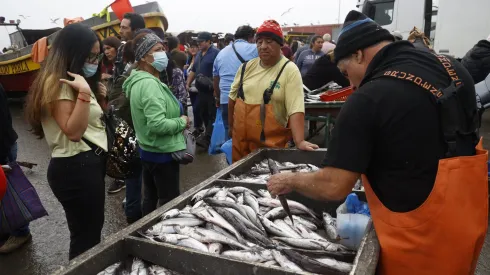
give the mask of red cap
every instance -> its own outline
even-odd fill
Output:
[[[263,36],[271,38],[277,42],[282,46],[284,42],[284,39],[282,29],[280,25],[277,21],[273,20],[266,20],[257,30],[256,37],[263,37]]]

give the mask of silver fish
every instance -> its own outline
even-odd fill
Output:
[[[159,222],[153,226],[145,232],[145,235],[154,236],[167,233],[172,234],[170,233],[175,233],[175,231],[173,228],[173,226],[165,225],[164,226],[163,222]]]
[[[244,192],[243,194],[244,198],[244,202],[253,209],[256,214],[260,214],[259,204],[256,197],[252,196],[250,193]]]
[[[263,206],[260,206],[259,209],[259,214],[265,215],[265,214],[271,210],[272,210],[272,208]]]
[[[233,222],[233,219],[230,221],[229,217],[228,219],[226,218],[230,216],[226,213],[224,212],[230,212],[230,214],[234,216],[240,220],[245,226],[260,233],[264,232],[254,224],[244,217],[237,211],[236,210],[231,208],[227,208],[215,207],[215,211],[219,214],[229,222]]]
[[[148,267],[148,271],[150,275],[179,275],[179,273],[169,270],[160,266],[155,265]]]
[[[213,230],[220,234],[221,234],[233,240],[238,241],[235,236],[234,236],[224,229],[212,223],[208,223],[210,222],[206,223],[206,227],[205,228],[209,230]]]
[[[250,206],[243,204],[245,205],[241,205],[238,207],[242,207],[245,211],[247,214],[247,218],[258,227],[264,230],[262,231],[265,231],[265,229],[263,228],[261,223],[257,217],[258,212],[257,214]]]
[[[226,236],[222,235],[215,231],[197,227],[187,227],[179,226],[175,228],[175,229],[178,234],[186,235],[199,241],[203,243],[214,243],[218,242],[223,244],[227,244],[231,246],[238,247],[243,249],[247,249],[248,247],[232,239],[226,237]]]
[[[181,211],[177,217],[178,218],[197,218],[196,216],[192,214],[187,212],[183,212]]]
[[[302,237],[294,228],[294,227],[289,226],[284,220],[280,219],[276,219],[273,223],[284,231],[288,232],[290,236],[297,236],[295,237],[300,238]]]
[[[179,212],[184,213],[190,213],[190,209],[192,209],[192,206],[191,205],[187,205]]]
[[[237,251],[233,250],[230,250],[223,252],[222,255],[223,256],[238,260],[250,262],[266,262],[272,259],[268,258],[264,258],[259,251],[255,250],[245,250]]]
[[[178,215],[179,217],[180,211],[177,209],[172,209],[167,211],[163,214],[162,215],[162,220],[173,218],[177,217]]]
[[[243,205],[244,203],[244,198],[243,194],[239,194],[241,195],[238,195],[237,199],[237,203]]]
[[[236,203],[236,201],[229,197],[226,197],[225,200],[232,203]]]
[[[329,214],[325,212],[323,212],[323,219],[326,235],[327,233],[327,238],[332,241],[336,241],[340,238],[338,234],[336,224],[336,220]]]
[[[305,270],[313,273],[324,274],[335,274],[339,273],[339,271],[330,266],[320,262],[317,260],[301,254],[290,249],[283,249],[282,252],[292,261],[299,265]]]
[[[163,234],[156,237],[155,236],[155,240],[166,243],[173,244],[177,244],[180,240],[189,238],[189,236],[178,234]]]
[[[273,237],[272,240],[277,240],[286,244],[290,245],[294,247],[312,250],[318,250],[335,251],[333,252],[341,251],[345,251],[345,247],[341,245],[324,241],[309,239],[288,238],[284,237]]]
[[[283,218],[287,216],[287,214],[283,208],[281,207],[277,207],[275,208],[274,208],[265,214],[264,217],[268,218],[269,219],[274,220],[279,218]],[[293,209],[290,209],[292,214],[299,215],[305,214],[303,210],[300,210],[296,208],[291,208]]]
[[[297,223],[299,224],[295,224],[295,226],[296,230],[300,233],[301,237],[305,238],[306,239],[311,239],[323,241],[327,241],[327,239],[326,239],[315,232],[309,229],[305,226],[303,224]]]
[[[289,217],[292,223],[294,224],[288,201],[285,197],[285,195],[280,195],[276,196],[279,198],[280,203],[285,211]],[[268,161],[270,171],[272,175],[279,174],[280,172],[276,162],[273,160],[269,158]]]
[[[230,192],[234,194],[238,193],[241,194],[244,192],[250,193],[251,194],[257,197],[259,196],[256,192],[248,188],[240,186],[236,186],[229,189],[229,193]]]
[[[108,267],[104,270],[98,273],[97,275],[115,275],[116,271],[116,269],[121,265],[120,261],[119,263],[116,263]]]
[[[255,243],[268,248],[277,246],[270,240],[270,239],[266,237],[261,233],[257,232],[258,231],[248,229],[248,228],[239,221],[239,219],[232,215],[228,217],[230,220],[234,220],[234,223],[233,223],[242,234],[251,240],[255,242]]]
[[[188,239],[183,239],[179,241],[176,245],[179,246],[190,248],[195,250],[205,252],[209,252],[208,247],[204,244],[193,238],[186,238]]]
[[[227,230],[233,234],[234,235],[235,235],[238,240],[242,240],[243,238],[235,228],[220,215],[212,208],[199,208],[191,210],[191,213],[195,215],[201,219],[211,223],[213,223]]]
[[[144,262],[139,259],[135,258],[133,261],[131,268],[131,272],[130,275],[146,275],[148,274],[147,269],[145,266]]]
[[[194,202],[197,202],[201,200],[206,197],[210,196],[214,196],[220,189],[219,187],[211,187],[213,188],[205,189],[204,189],[198,192],[193,196],[191,200]]]
[[[279,227],[272,222],[266,218],[259,214],[258,217],[267,231],[268,232],[277,236],[281,236],[289,238],[296,238],[300,236],[296,233],[294,234],[290,234],[290,232],[288,232]]]
[[[203,220],[195,218],[175,218],[171,219],[165,220],[161,222],[162,225],[171,226],[179,225],[182,226],[197,226],[201,225],[205,223]]]
[[[270,260],[272,261],[269,261],[262,263],[263,265],[268,266],[278,266],[278,263],[274,260]]]
[[[260,197],[267,198],[272,198],[272,197],[268,191],[263,189],[261,189],[257,191],[259,193]]]
[[[318,228],[315,224],[308,220],[303,218],[303,217],[295,215],[293,215],[293,219],[295,222],[295,224],[298,223],[302,224],[309,229],[313,231],[319,230],[318,229]],[[291,222],[289,220],[285,218],[284,221],[290,225],[292,225],[287,221]]]
[[[237,203],[232,203],[225,201],[221,201],[214,199],[210,198],[206,198],[202,200],[209,205],[215,207],[223,207],[232,208],[236,210],[242,215],[245,217],[248,217],[247,212],[243,207],[243,205],[235,204]]]
[[[203,200],[201,200],[199,201],[193,205],[192,209],[194,209],[204,207],[207,205]]]
[[[318,258],[314,259],[339,271],[343,272],[348,273],[352,270],[353,266],[352,264],[347,263],[330,258]]]
[[[227,197],[228,189],[225,187],[222,188],[218,191],[214,197],[219,200],[225,200]]]
[[[220,243],[211,243],[208,245],[208,249],[210,253],[215,254],[221,254],[223,250],[223,245]]]
[[[293,271],[296,272],[303,272],[303,269],[302,269],[297,265],[293,262],[292,262],[285,256],[280,252],[276,250],[273,250],[272,253],[273,256],[275,261],[282,267]]]
[[[314,218],[316,218],[316,214],[310,209],[304,205],[295,201],[289,200],[287,200],[288,204],[291,209],[295,209],[300,210]],[[264,198],[258,198],[257,201],[262,205],[275,208],[282,206],[280,200]]]

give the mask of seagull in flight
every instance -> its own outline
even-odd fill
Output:
[[[281,17],[290,12],[293,8],[292,6],[291,8],[290,8],[286,11],[281,14]]]
[[[61,18],[58,18],[54,19],[50,19],[51,21],[51,23],[56,24],[57,24],[57,21]]]
[[[30,17],[31,16],[19,15],[19,17],[23,17],[21,18],[26,19]]]

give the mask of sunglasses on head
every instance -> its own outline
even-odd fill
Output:
[[[90,53],[87,59],[89,63],[90,61],[91,63],[100,62],[102,59],[104,55],[103,53],[93,54],[95,53]]]

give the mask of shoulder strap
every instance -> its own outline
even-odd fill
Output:
[[[277,84],[278,81],[281,76],[283,71],[290,61],[288,60],[282,67],[272,85],[265,91],[263,97],[265,105],[266,104],[268,104],[271,98],[274,88]]]
[[[240,79],[238,91],[238,98],[243,99],[241,100],[245,101],[243,87],[243,83],[244,75],[248,61],[247,61],[243,63],[242,66]]]
[[[232,47],[237,57],[240,61],[241,63],[245,63],[246,62],[237,51],[234,44],[236,43],[232,43]]]

